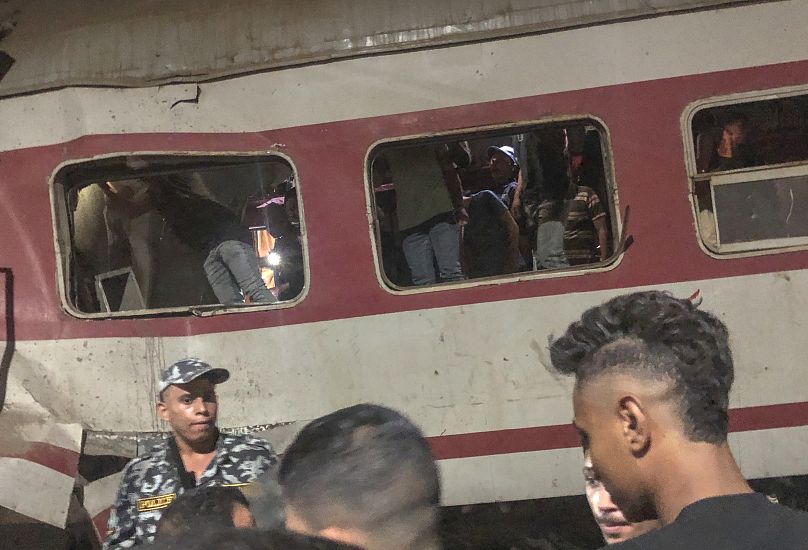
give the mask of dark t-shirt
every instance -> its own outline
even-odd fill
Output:
[[[464,230],[464,244],[469,258],[468,275],[472,277],[492,276],[504,273],[510,257],[509,237],[506,225],[502,220],[502,216],[508,212],[507,207],[493,191],[484,190],[472,196],[467,209],[469,221]]]
[[[233,240],[252,245],[252,237],[248,229],[241,224],[235,214],[226,207],[212,200],[193,194],[186,196],[164,188],[152,190],[156,208],[171,227],[178,239],[194,249],[208,251],[225,241]]]
[[[702,499],[684,508],[674,522],[664,527],[623,543],[605,547],[614,550],[652,549],[661,550],[808,550],[808,513],[798,511],[770,502],[766,496],[758,493],[751,493]]]

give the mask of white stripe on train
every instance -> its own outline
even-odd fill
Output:
[[[0,419],[0,428],[3,434],[0,449],[0,505],[35,520],[59,527],[65,527],[72,492],[76,478],[60,470],[77,471],[82,439],[82,426],[75,424],[54,423],[43,418],[36,424],[20,424],[17,416],[7,410]]]

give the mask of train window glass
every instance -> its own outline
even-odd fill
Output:
[[[763,100],[747,99],[743,101],[698,109],[692,117],[691,127],[693,151],[691,179],[700,236],[706,247],[719,255],[756,250],[782,249],[808,244],[808,116],[808,95],[791,95]]]
[[[387,283],[396,290],[476,279],[522,276],[534,272],[551,273],[605,266],[612,258],[614,247],[614,203],[605,133],[598,122],[587,119],[410,140],[381,143],[369,153],[369,169],[380,266]]]
[[[129,155],[68,164],[54,176],[58,236],[66,300],[72,312],[92,316],[126,316],[164,312],[204,314],[238,306],[257,307],[292,301],[302,294],[306,279],[303,235],[294,168],[281,156],[220,155],[216,156],[178,155]]]

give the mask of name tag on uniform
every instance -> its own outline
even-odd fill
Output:
[[[161,509],[168,507],[177,497],[176,493],[169,493],[167,494],[153,497],[138,499],[137,504],[137,510],[139,513]]]

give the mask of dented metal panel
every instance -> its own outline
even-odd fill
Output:
[[[195,82],[247,72],[359,55],[509,36],[671,12],[744,3],[738,0],[488,0],[484,2],[413,0],[305,0],[294,2],[247,0],[198,0],[192,3],[182,0],[134,0],[127,2],[85,0],[80,3],[57,0],[7,0],[0,4],[0,77],[0,97],[64,86],[148,86],[173,82]]]

